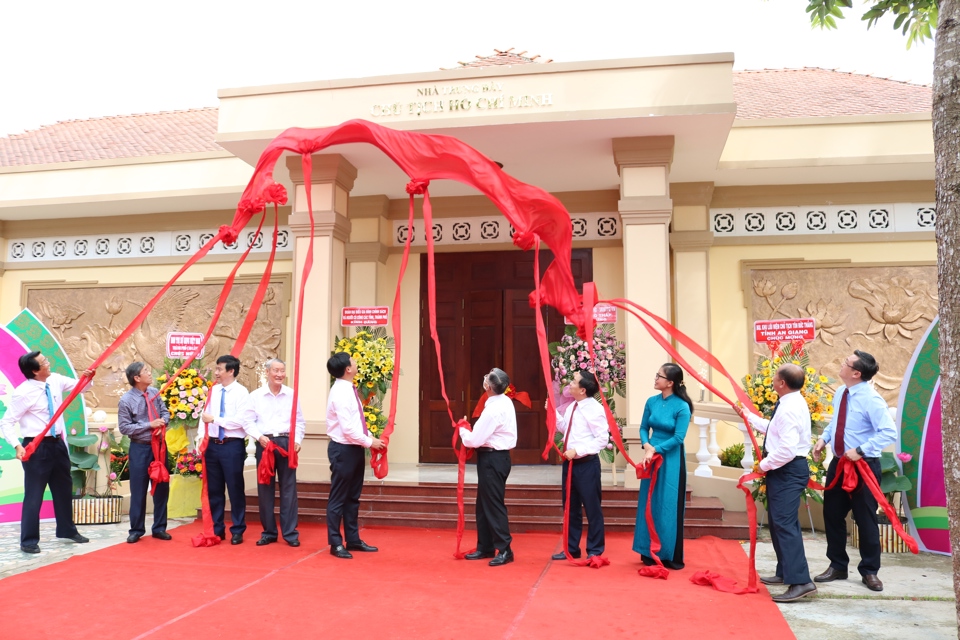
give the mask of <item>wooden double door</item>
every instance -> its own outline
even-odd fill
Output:
[[[547,441],[544,402],[548,393],[541,368],[536,333],[535,310],[529,306],[528,297],[533,288],[533,252],[504,251],[500,252],[455,253],[436,254],[436,322],[442,357],[445,386],[455,420],[465,415],[473,422],[472,413],[483,392],[483,376],[496,366],[505,371],[518,391],[527,391],[533,404],[530,410],[516,402],[518,430],[517,446],[512,453],[513,464],[536,464],[544,462],[541,455]],[[436,351],[430,334],[428,303],[426,254],[421,261],[420,457],[420,461],[426,463],[451,463],[456,461],[452,446],[453,432],[441,390]],[[576,285],[582,291],[583,281],[592,281],[592,251],[588,249],[573,250],[572,267]],[[548,341],[559,340],[564,332],[563,317],[555,310],[547,307],[543,312]],[[553,260],[550,252],[541,252],[541,272]]]

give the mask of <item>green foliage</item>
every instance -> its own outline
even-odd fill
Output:
[[[888,502],[893,503],[893,498],[896,493],[905,491],[909,491],[913,488],[911,480],[905,476],[899,475],[899,468],[893,453],[889,452],[882,452],[880,461],[881,465],[881,477],[880,486],[881,490],[885,495]]]
[[[868,29],[876,25],[883,16],[888,14],[894,17],[893,29],[901,29],[902,34],[907,36],[907,49],[914,43],[932,39],[932,32],[937,26],[939,0],[867,0],[869,7],[861,17],[867,24]],[[810,15],[811,26],[823,29],[837,29],[836,19],[844,19],[843,10],[853,8],[853,0],[808,0],[806,11]]]
[[[737,443],[722,450],[718,455],[722,466],[740,468],[745,452],[743,443]]]

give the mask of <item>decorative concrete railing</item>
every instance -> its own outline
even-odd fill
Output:
[[[744,455],[741,465],[744,469],[751,469],[754,462],[752,445],[749,434],[739,415],[726,404],[709,402],[696,402],[694,406],[693,423],[699,428],[699,447],[695,457],[699,463],[693,474],[700,477],[710,477],[714,475],[711,467],[720,467],[721,463],[718,455],[720,447],[717,441],[717,422],[724,421],[734,426],[741,432],[744,443]]]

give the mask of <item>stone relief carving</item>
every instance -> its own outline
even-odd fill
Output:
[[[90,365],[136,316],[157,290],[157,286],[92,286],[52,288],[31,288],[27,285],[26,304],[59,340],[78,372]],[[98,369],[92,390],[85,395],[92,408],[115,409],[119,398],[129,387],[124,376],[125,367],[134,360],[143,361],[155,371],[161,370],[166,352],[166,336],[169,331],[204,332],[208,329],[222,286],[219,282],[172,287],[153,309],[139,328]],[[260,386],[260,370],[266,360],[280,355],[288,311],[285,281],[271,282],[240,358],[242,365],[239,382],[251,390]],[[206,347],[202,365],[211,370],[218,356],[229,353],[249,312],[249,305],[257,286],[253,283],[236,283]]]
[[[812,364],[840,385],[839,372],[841,361],[856,349],[867,351],[876,357],[882,368],[874,379],[875,387],[892,407],[896,405],[903,373],[919,340],[938,312],[936,266],[900,266],[803,268],[801,263],[795,268],[749,270],[752,289],[750,308],[752,320],[809,317],[816,321],[816,339],[806,347]],[[759,345],[754,345],[754,356],[768,355]]]

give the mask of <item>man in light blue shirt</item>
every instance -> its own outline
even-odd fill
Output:
[[[836,457],[831,462],[826,475],[826,485],[830,484],[835,478],[839,456],[844,456],[854,462],[865,458],[879,485],[881,475],[880,456],[882,450],[896,440],[897,431],[884,400],[872,386],[867,384],[880,369],[872,354],[857,350],[843,361],[839,376],[845,385],[836,392],[833,403],[833,418],[816,444],[813,453],[815,460],[820,460],[827,445],[831,443]],[[817,582],[828,582],[839,579],[846,579],[849,560],[846,550],[846,516],[852,510],[859,532],[861,561],[858,567],[863,583],[872,591],[882,591],[883,585],[877,575],[880,567],[880,545],[877,512],[878,503],[864,483],[862,478],[858,478],[857,488],[850,494],[843,490],[841,480],[833,489],[824,492],[823,510],[827,542],[827,555],[831,567],[813,579]]]

